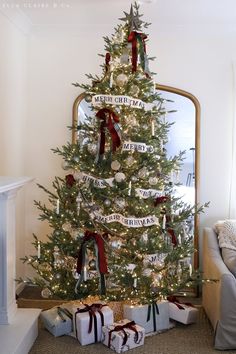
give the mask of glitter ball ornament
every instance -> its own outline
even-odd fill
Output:
[[[89,153],[93,155],[96,155],[97,151],[97,145],[95,144],[88,144],[87,148]]]
[[[132,85],[129,91],[130,94],[136,96],[134,95],[138,95],[140,91],[139,87],[136,85]]]
[[[61,165],[64,170],[68,170],[70,167],[68,162],[67,161],[63,161]]]
[[[148,173],[148,171],[147,167],[145,167],[141,168],[138,172],[138,177],[143,179],[147,177]]]
[[[52,296],[52,292],[47,288],[43,289],[41,292],[41,296],[44,298],[48,298]]]
[[[117,174],[116,172],[114,179],[115,177],[116,182],[120,183],[121,182],[125,180],[125,178],[126,178],[124,173],[120,172],[118,172]]]
[[[90,94],[86,94],[84,99],[85,99],[86,102],[89,103],[92,101],[92,96]]]
[[[155,185],[159,182],[158,181],[157,177],[150,177],[149,180],[149,184],[151,185]]]
[[[133,182],[137,182],[138,180],[139,179],[135,176],[131,176],[131,181]]]
[[[126,165],[130,166],[134,164],[135,160],[133,156],[128,156],[126,160]]]
[[[119,74],[116,79],[116,82],[119,87],[123,87],[128,81],[128,79],[127,75],[123,74]]]
[[[125,208],[126,204],[126,202],[124,198],[118,197],[119,198],[115,198],[114,202],[116,206],[120,209],[121,209]]]
[[[116,170],[115,171],[119,170],[121,165],[120,165],[119,161],[116,160],[112,162],[111,165],[112,170]]]

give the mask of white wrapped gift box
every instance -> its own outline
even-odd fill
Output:
[[[101,341],[102,333],[102,325],[111,325],[114,321],[113,312],[108,305],[103,305],[99,310],[99,306],[96,309],[96,305],[101,305],[102,304],[93,304],[91,305],[83,305],[78,307],[80,308],[74,307],[72,308],[73,313],[74,333],[76,337],[82,345],[87,345],[92,343]]]
[[[131,321],[133,320],[137,324],[144,328],[146,334],[152,332],[166,330],[170,328],[169,313],[169,308],[168,301],[163,300],[149,305],[124,305],[124,317]]]
[[[55,307],[48,310],[41,312],[40,316],[43,323],[46,329],[56,337],[68,334],[72,331],[72,314],[60,307]]]
[[[102,343],[118,353],[121,353],[126,351],[143,345],[144,344],[145,332],[144,328],[138,325],[133,321],[132,322],[127,319],[125,319],[111,325],[107,325],[102,328]]]
[[[197,322],[198,316],[198,309],[192,306],[187,305],[180,303],[175,303],[169,302],[169,310],[170,318],[176,321],[180,322],[184,324],[189,324]]]

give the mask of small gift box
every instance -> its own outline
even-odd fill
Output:
[[[78,308],[73,308],[73,315],[75,336],[80,341],[81,345],[85,345],[101,341],[102,333],[102,327],[105,325],[111,325],[114,321],[113,312],[108,305],[97,303],[95,303],[90,305],[86,304],[83,305]]]
[[[139,325],[145,329],[145,334],[152,332],[160,331],[165,330],[170,328],[169,315],[169,310],[168,301],[164,301],[153,302],[155,303],[144,305],[124,305],[124,317],[129,319],[131,321],[135,321]]]
[[[112,325],[107,325],[102,328],[102,343],[118,353],[120,353],[136,347],[140,346],[144,344],[145,332],[144,328],[138,325],[133,321],[130,321],[124,318],[124,320],[117,322]]]
[[[168,297],[169,303],[169,310],[170,318],[176,321],[180,322],[184,324],[189,324],[197,322],[198,314],[198,309],[193,306],[192,304],[188,303],[180,303],[176,297]]]
[[[46,329],[56,337],[68,334],[72,331],[72,314],[67,310],[60,307],[55,307],[48,310],[41,312],[40,316],[44,325]]]

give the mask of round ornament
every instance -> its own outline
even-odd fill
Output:
[[[137,182],[138,180],[139,179],[135,176],[131,176],[131,181],[133,182]]]
[[[116,170],[115,171],[119,170],[121,166],[119,162],[120,161],[114,160],[116,161],[112,161],[111,166],[112,170]]]
[[[122,54],[120,58],[120,63],[126,65],[129,63],[129,55],[127,54]]]
[[[114,201],[116,206],[121,209],[125,208],[126,204],[125,199],[121,197],[116,197]]]
[[[72,275],[74,279],[78,280],[80,278],[80,274],[78,273],[77,272],[75,268],[72,272]]]
[[[120,50],[119,49],[119,44],[114,44],[113,49],[116,51]]]
[[[86,102],[89,103],[92,101],[92,96],[90,94],[86,94],[84,99],[85,99]]]
[[[82,179],[83,177],[83,173],[79,171],[77,173],[76,171],[73,175],[75,180],[78,181]]]
[[[67,161],[63,161],[61,165],[64,170],[66,170],[70,169],[69,163]]]
[[[128,79],[127,75],[123,74],[119,74],[116,78],[116,82],[119,87],[123,87],[128,81]]]
[[[117,174],[116,172],[114,179],[115,177],[116,182],[120,183],[121,182],[125,180],[125,178],[126,178],[124,173],[120,172],[118,172]]]
[[[91,261],[90,259],[88,266],[89,264],[89,269],[92,270],[96,270],[96,261],[97,260],[93,259]]]
[[[93,155],[96,155],[97,151],[97,145],[95,144],[88,144],[87,148],[89,153]]]
[[[113,240],[111,243],[111,247],[114,249],[119,249],[120,248],[122,244],[120,240]]]
[[[149,180],[149,184],[152,186],[157,184],[158,182],[158,181],[157,177],[150,177]]]
[[[41,296],[44,298],[48,298],[52,296],[52,292],[47,288],[43,289],[41,292]]]
[[[134,164],[135,160],[133,156],[128,156],[126,160],[126,165],[130,166]]]
[[[80,160],[78,156],[75,156],[73,159],[74,162],[78,163]]]
[[[106,206],[110,206],[111,205],[111,201],[109,199],[105,199],[104,203]]]
[[[136,96],[134,95],[138,95],[140,91],[139,87],[136,85],[132,85],[129,91],[130,94]]]
[[[60,273],[56,273],[55,276],[56,279],[60,279],[61,278],[61,274]]]
[[[138,177],[143,179],[147,177],[148,173],[148,171],[147,166],[146,168],[145,166],[141,168],[138,172]]]
[[[143,275],[148,277],[152,274],[152,270],[149,268],[145,268],[142,273]]]

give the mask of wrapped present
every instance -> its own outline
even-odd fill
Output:
[[[133,321],[130,321],[126,319],[115,323],[111,325],[107,325],[102,328],[102,343],[118,353],[120,353],[136,347],[140,346],[144,344],[145,332],[144,328],[138,325]]]
[[[161,331],[169,329],[171,327],[169,319],[169,306],[168,301],[164,301],[153,302],[152,304],[140,305],[124,305],[124,317],[129,319],[131,321],[135,321],[139,325],[144,328],[146,333]]]
[[[42,312],[40,316],[44,325],[46,329],[56,337],[68,334],[72,331],[72,314],[66,309],[64,309],[60,307],[54,307],[50,309]]]
[[[176,297],[172,296],[173,297],[168,297],[169,303],[169,310],[170,318],[176,321],[180,322],[184,324],[189,324],[194,323],[197,321],[198,317],[198,309],[194,307],[191,303],[180,303],[178,299]]]
[[[99,303],[95,303],[90,305],[86,304],[83,305],[78,308],[73,308],[73,313],[74,329],[75,335],[81,344],[81,345],[85,345],[101,341],[102,333],[102,327],[105,325],[111,325],[114,321],[113,312],[108,305]]]

